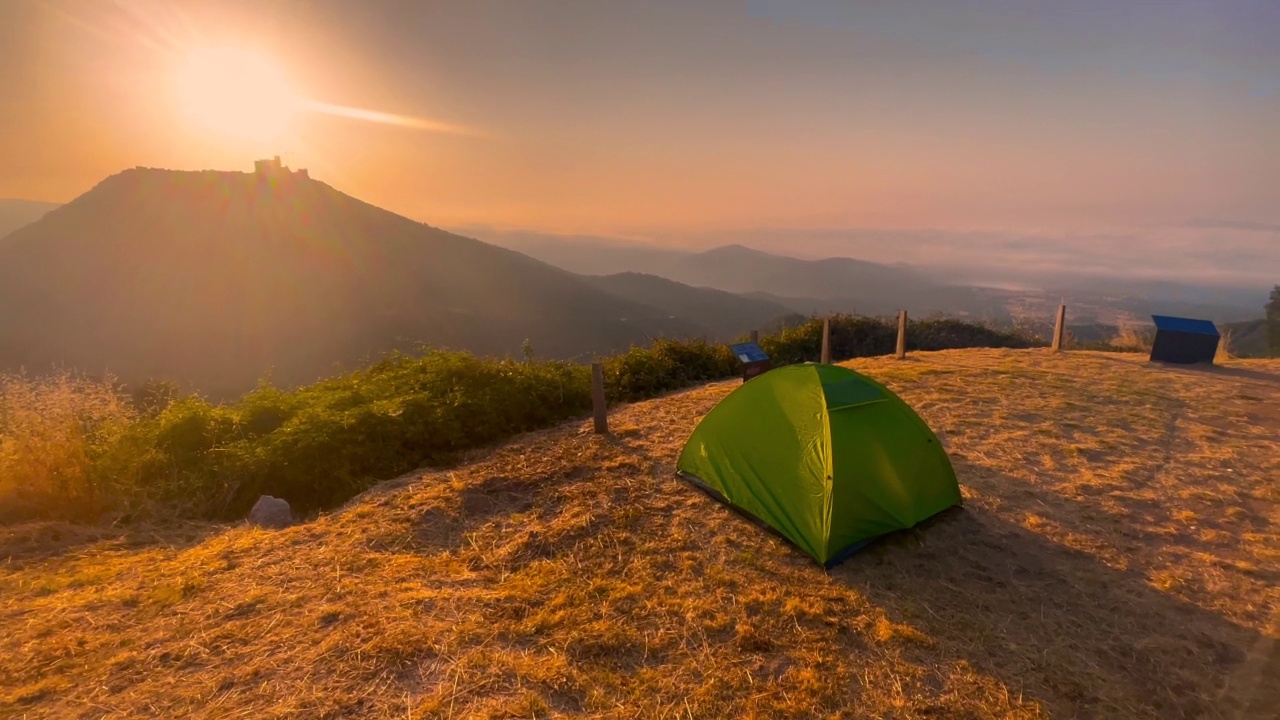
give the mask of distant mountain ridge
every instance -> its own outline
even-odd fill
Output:
[[[421,342],[493,355],[518,355],[525,338],[543,358],[621,350],[659,335],[700,335],[702,326],[603,291],[578,276],[516,252],[439,230],[369,205],[308,177],[279,168],[265,172],[183,172],[138,168],[111,176],[83,195],[9,235],[0,245],[0,368],[70,366],[93,372],[107,370],[129,381],[156,377],[177,378],[214,394],[242,392],[271,368],[277,381],[287,384],[311,381],[389,350]]]
[[[731,338],[752,330],[775,326],[794,312],[788,305],[768,299],[752,297],[704,287],[694,287],[653,275],[631,272],[602,276],[584,276],[585,280],[603,292],[622,299],[651,306],[668,313],[669,317],[695,324],[703,328],[707,336],[714,338]]]
[[[476,234],[487,241],[520,251],[573,272],[602,275],[631,271],[653,275],[695,286],[704,286],[780,303],[799,313],[855,312],[879,316],[905,309],[916,315],[937,313],[997,321],[1011,320],[1028,311],[1048,318],[1061,299],[1085,316],[1079,320],[1106,322],[1158,313],[1200,316],[1224,322],[1253,318],[1265,300],[1264,290],[1133,277],[1125,278],[1085,275],[1066,267],[1049,273],[1043,268],[1029,268],[1019,289],[965,284],[946,268],[923,258],[917,265],[878,263],[839,256],[813,260],[782,255],[736,244],[725,245],[702,251],[683,250],[605,237],[548,235],[530,232],[477,229]]]
[[[891,314],[905,308],[915,314],[998,315],[1005,312],[1003,296],[993,299],[991,290],[949,285],[902,264],[884,264],[842,257],[808,260],[766,252],[734,243],[702,251],[688,251],[632,244],[605,243],[593,244],[593,238],[557,238],[544,236],[494,235],[490,240],[574,272],[592,275],[610,275],[633,272],[656,276],[691,286],[711,288],[781,304],[798,313],[855,312],[872,315]]]
[[[1219,324],[1219,330],[1228,337],[1230,352],[1238,357],[1263,358],[1270,356],[1269,337],[1266,318],[1260,318],[1255,320],[1232,323]]]
[[[56,203],[15,199],[6,199],[0,198],[0,240],[12,232],[41,218],[48,212],[60,205]]]

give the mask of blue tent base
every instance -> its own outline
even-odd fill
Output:
[[[824,569],[830,569],[844,562],[861,550],[881,539],[893,534],[893,532],[888,534],[869,538],[852,544],[848,547],[823,564]]]
[[[692,474],[676,471],[676,475],[700,490],[717,502],[730,509],[736,514],[784,541],[788,545],[812,560],[814,559],[790,539],[773,527],[745,510],[728,501],[723,495]],[[841,564],[861,550],[878,541],[915,528],[930,522],[953,509],[963,507],[962,504],[952,506],[922,521],[911,528],[904,528],[858,541],[843,549],[822,565],[825,571]]]

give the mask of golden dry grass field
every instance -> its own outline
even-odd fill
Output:
[[[200,524],[169,530],[94,529],[50,523],[0,528],[0,716],[19,718],[461,718],[468,717],[1231,718],[1274,718],[1280,705],[1280,597],[1280,361],[1234,361],[1212,371],[1155,367],[1134,355],[965,350],[848,363],[896,389],[945,440],[967,502],[923,526],[872,545],[829,572],[673,476],[675,457],[697,420],[737,383],[722,383],[620,408],[611,414],[613,436],[593,436],[588,421],[527,435],[449,470],[420,473],[378,487],[340,510],[282,532]]]

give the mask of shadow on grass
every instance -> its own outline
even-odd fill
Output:
[[[199,522],[186,522],[167,525],[89,525],[58,521],[34,521],[18,524],[0,525],[0,566],[19,569],[28,565],[78,553],[91,548],[95,551],[110,550],[137,550],[154,547],[184,548],[196,545],[212,535],[226,530],[228,525]]]
[[[1161,363],[1151,363],[1151,365],[1162,370],[1183,374],[1197,374],[1215,377],[1240,379],[1270,383],[1280,385],[1280,373],[1268,372],[1237,367],[1232,367],[1213,364],[1184,365]]]
[[[1111,362],[1123,363],[1131,367],[1145,367],[1150,369],[1182,375],[1215,377],[1227,379],[1239,379],[1280,385],[1280,373],[1267,371],[1205,363],[1199,364],[1182,364],[1158,362],[1146,362],[1135,365],[1133,360],[1098,354],[1096,358]]]
[[[1153,588],[1140,575],[1110,568],[1091,555],[1068,548],[1004,519],[976,504],[946,512],[913,531],[898,534],[873,545],[831,571],[832,578],[847,584],[888,613],[892,620],[912,625],[931,638],[934,646],[921,651],[920,662],[936,661],[939,651],[1000,679],[1010,692],[1039,702],[1051,717],[1230,718],[1247,703],[1255,688],[1228,688],[1224,697],[1220,692],[1260,634]]]

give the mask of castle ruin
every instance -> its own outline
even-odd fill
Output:
[[[279,155],[269,159],[255,160],[255,173],[261,180],[284,180],[294,178],[309,179],[308,169],[299,169],[292,172],[288,167],[284,166]]]

